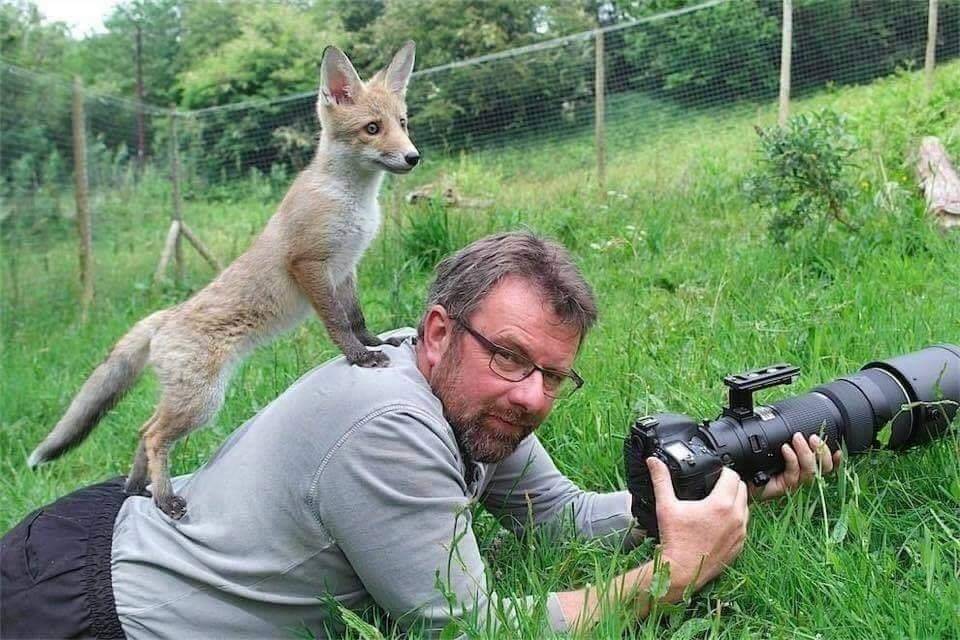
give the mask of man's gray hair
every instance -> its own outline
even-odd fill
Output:
[[[441,304],[452,317],[468,319],[497,284],[506,277],[520,277],[533,284],[558,317],[564,322],[577,328],[581,342],[598,317],[593,291],[583,277],[566,249],[554,241],[539,237],[530,232],[520,231],[495,234],[480,239],[441,261],[436,268],[436,277],[429,289],[426,308]],[[425,314],[417,332],[423,338]]]

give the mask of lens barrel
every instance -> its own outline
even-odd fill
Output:
[[[910,415],[910,428],[906,429],[906,419],[900,423],[894,421],[888,447],[898,449],[924,443],[938,437],[944,433],[956,415],[960,401],[960,346],[949,344],[938,344],[920,351],[880,361],[868,363],[863,370],[883,371],[897,380],[909,397],[909,409],[897,409]]]
[[[702,429],[725,464],[729,464],[745,478],[760,478],[780,472],[785,466],[779,447],[799,431],[806,437],[817,433],[835,450],[844,442],[850,453],[859,453],[877,444],[877,434],[887,423],[891,425],[888,448],[900,449],[931,440],[943,434],[956,414],[960,396],[960,346],[941,344],[908,354],[866,364],[860,371],[815,388],[808,393],[755,408],[753,415],[739,419],[724,415]]]
[[[840,378],[803,394],[767,405],[752,405],[752,390],[785,383],[779,372],[791,373],[790,368],[764,368],[747,374],[772,372],[772,378],[750,388],[743,383],[750,375],[729,376],[737,385],[731,396],[731,404],[717,420],[700,422],[681,414],[658,414],[637,419],[624,443],[624,461],[627,473],[627,486],[633,498],[632,513],[651,536],[657,537],[656,504],[653,488],[645,460],[654,455],[668,465],[676,494],[683,499],[701,499],[710,493],[724,465],[733,468],[742,478],[760,486],[786,466],[780,447],[799,432],[805,435],[820,434],[834,451],[844,442],[850,454],[862,452],[877,444],[877,433],[887,424],[892,425],[887,447],[901,449],[939,437],[945,433],[960,408],[960,346],[940,344],[916,352],[866,364],[860,371]]]

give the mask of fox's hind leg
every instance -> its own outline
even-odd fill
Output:
[[[189,421],[184,420],[182,416],[176,416],[163,412],[155,423],[144,433],[142,441],[145,449],[151,483],[151,491],[154,503],[171,518],[180,519],[186,512],[186,500],[174,493],[169,473],[169,452],[174,442],[180,437],[190,431]]]
[[[144,438],[141,436],[130,472],[127,478],[124,489],[126,494],[133,495],[139,495],[145,492],[149,477],[148,459],[147,457]],[[156,411],[147,422],[141,427],[140,434],[144,433],[156,418],[157,414]]]
[[[141,433],[141,439],[151,485],[150,490],[156,505],[171,518],[180,519],[186,512],[187,503],[182,497],[175,494],[170,480],[169,461],[170,449],[177,440],[210,421],[222,405],[229,372],[226,362],[216,354],[194,352],[190,358],[171,358],[167,361],[153,363],[164,389],[155,417],[146,423]]]
[[[164,399],[156,420],[149,423],[142,436],[142,441],[151,484],[150,488],[155,504],[165,513],[173,519],[180,519],[186,512],[187,503],[185,499],[174,493],[170,477],[169,464],[170,449],[176,441],[196,428],[206,423],[219,407],[220,398],[209,397],[210,403],[198,409],[189,406],[173,408]]]

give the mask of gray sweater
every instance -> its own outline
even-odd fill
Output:
[[[476,464],[474,473],[468,473],[440,403],[417,368],[414,348],[409,340],[398,348],[384,347],[392,362],[386,369],[349,366],[342,357],[315,368],[237,430],[200,470],[174,479],[174,489],[188,500],[188,514],[178,522],[167,517],[146,497],[126,499],[115,523],[112,557],[112,578],[117,609],[125,634],[131,638],[253,638],[290,637],[300,629],[324,638],[323,624],[330,625],[329,598],[348,608],[358,608],[375,601],[405,628],[416,624],[437,636],[453,616],[473,615],[507,624],[514,607],[536,607],[532,598],[499,599],[489,585],[471,525],[470,505],[478,500],[507,527],[519,531],[525,524],[555,522],[567,513],[581,535],[591,537],[629,530],[631,520],[626,492],[602,494],[581,491],[559,472],[535,436],[528,437],[516,452],[499,464]],[[567,628],[554,593],[545,603],[551,630]],[[457,602],[452,606],[437,585],[438,577]]]

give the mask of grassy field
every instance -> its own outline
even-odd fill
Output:
[[[667,410],[713,419],[725,397],[722,376],[779,360],[801,365],[803,374],[794,387],[764,394],[770,401],[851,372],[869,360],[909,352],[937,342],[960,343],[960,234],[941,235],[925,217],[906,153],[921,135],[936,134],[960,158],[960,65],[939,68],[936,94],[924,102],[920,76],[905,74],[866,86],[829,91],[794,104],[795,111],[829,106],[848,115],[865,150],[858,156],[857,232],[803,233],[785,247],[770,242],[763,213],[748,206],[740,187],[757,148],[753,125],[773,122],[773,110],[748,104],[718,112],[654,118],[651,104],[632,112],[623,100],[610,119],[611,150],[607,184],[601,190],[591,174],[592,140],[586,137],[526,144],[518,149],[430,160],[409,178],[389,180],[383,197],[386,225],[361,265],[360,292],[369,323],[376,331],[416,323],[433,263],[441,256],[491,231],[527,227],[555,237],[571,249],[599,297],[602,318],[577,361],[588,385],[554,413],[539,433],[561,469],[587,490],[622,489],[621,440],[635,414]],[[660,607],[646,624],[634,624],[628,609],[608,612],[595,638],[943,638],[960,636],[960,441],[955,426],[948,438],[901,454],[879,451],[850,460],[840,473],[781,501],[753,506],[747,547],[726,575],[680,607]],[[97,301],[87,324],[79,323],[75,251],[68,235],[5,243],[0,438],[0,524],[5,530],[34,508],[84,484],[127,471],[140,427],[156,399],[156,383],[148,374],[80,448],[33,474],[24,458],[61,415],[73,394],[119,336],[146,313],[184,299],[214,275],[190,250],[183,284],[149,287],[166,229],[167,187],[157,179],[97,198],[97,252]],[[652,545],[618,556],[593,544],[504,536],[489,517],[479,515],[477,529],[500,595],[539,594],[603,580],[651,556]],[[335,350],[316,321],[308,323],[253,355],[236,374],[216,423],[180,444],[173,458],[174,473],[188,473],[204,462],[233,429]],[[211,191],[191,191],[185,216],[220,257],[242,252],[278,203],[283,190],[263,178]],[[493,206],[480,210],[405,205],[402,194],[420,183],[445,180],[466,196],[490,199]],[[543,623],[543,611],[523,621],[530,631]]]

